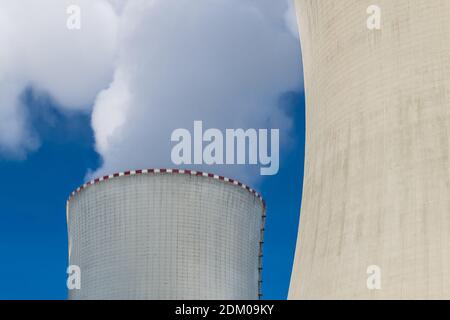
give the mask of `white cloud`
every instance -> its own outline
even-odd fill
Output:
[[[21,86],[16,84],[0,80],[0,146],[0,154],[4,154],[16,158],[21,158],[25,156],[27,150],[34,150],[38,145],[38,141],[33,137],[27,131],[22,129],[27,126],[27,117],[22,104],[19,99],[19,97],[21,90]]]
[[[287,26],[293,35],[298,39],[299,39],[298,25],[295,7],[295,3],[294,0],[288,0],[288,9],[285,14],[284,18]]]
[[[20,94],[29,86],[48,94],[63,108],[75,110],[91,108],[96,96],[111,80],[113,72],[113,60],[115,55],[118,18],[112,6],[106,0],[66,0],[0,0],[0,150],[12,154],[21,153],[37,144],[29,142],[37,139],[31,136],[31,131],[26,120],[26,110],[20,102]],[[82,30],[71,31],[66,28],[67,15],[66,10],[70,4],[80,5],[82,12]]]
[[[36,140],[31,136],[25,110],[19,100],[20,93],[29,85],[52,96],[62,109],[85,110],[93,106],[92,125],[95,133],[96,147],[103,160],[103,166],[94,174],[101,174],[133,168],[158,167],[170,167],[171,133],[176,128],[191,128],[194,120],[203,120],[205,126],[220,128],[281,128],[281,139],[285,141],[292,121],[277,107],[277,100],[282,92],[301,89],[301,75],[299,44],[292,29],[292,10],[287,1],[258,0],[0,0],[0,113],[0,150],[27,150],[36,147]],[[66,27],[66,7],[73,3],[82,8],[82,27],[80,31],[69,31]],[[204,168],[249,181],[258,168]]]
[[[134,0],[128,2],[121,17],[121,25],[116,75],[112,85],[100,95],[95,105],[92,122],[97,141],[97,149],[103,157],[104,164],[95,174],[99,175],[131,168],[164,167],[173,167],[170,160],[170,150],[173,145],[170,141],[171,132],[178,127],[192,129],[194,120],[203,120],[204,126],[219,128],[263,128],[272,127],[284,129],[281,136],[286,136],[292,122],[277,107],[277,100],[282,93],[300,88],[301,75],[298,39],[291,34],[285,20],[288,4],[282,1],[220,0],[156,0],[150,1]],[[256,168],[230,167],[203,168],[205,170],[219,172],[250,182],[255,180],[251,177],[258,172]]]

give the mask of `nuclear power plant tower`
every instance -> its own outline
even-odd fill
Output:
[[[302,47],[307,108],[306,113],[307,129],[304,186],[298,239],[289,295],[290,299],[450,299],[450,41],[450,0],[297,0],[296,5]],[[377,16],[381,20],[380,28],[375,27]]]
[[[258,299],[261,295],[262,246],[265,217],[265,204],[260,195],[249,187],[231,179],[195,171],[159,169],[131,171],[108,176],[92,181],[77,189],[67,202],[67,215],[69,242],[69,264],[81,268],[81,288],[68,291],[71,299]]]

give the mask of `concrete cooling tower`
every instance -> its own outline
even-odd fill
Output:
[[[81,269],[81,290],[70,290],[69,299],[258,299],[261,294],[262,247],[265,216],[265,205],[260,195],[252,189],[234,180],[215,175],[192,171],[162,169],[158,170],[140,170],[111,175],[93,181],[76,190],[69,199],[67,216],[69,240],[69,263]]]
[[[307,132],[304,188],[298,239],[289,296],[294,299],[450,299],[450,25],[450,0],[296,0],[303,56],[307,111]],[[381,18],[380,28],[369,28],[372,19]]]

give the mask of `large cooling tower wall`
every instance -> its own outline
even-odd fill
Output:
[[[298,240],[289,296],[293,299],[332,298],[380,299],[403,298],[450,298],[450,0],[296,0],[303,55],[307,111],[307,133],[304,187]],[[369,30],[366,21],[369,16],[367,8],[376,4],[381,10],[381,30]],[[382,287],[378,290],[374,283],[380,283]]]
[[[260,292],[261,254],[265,209],[264,202],[258,193],[237,181],[200,172],[177,170],[142,170],[113,175],[88,183],[73,193],[68,203],[69,257],[70,264],[81,268],[81,290],[70,290],[69,299],[258,299]]]

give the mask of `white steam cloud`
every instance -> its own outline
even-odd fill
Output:
[[[92,106],[92,126],[95,134],[96,148],[103,160],[103,165],[93,175],[98,175],[135,168],[162,167],[173,167],[170,157],[173,144],[170,140],[172,131],[178,128],[192,129],[194,120],[202,120],[206,128],[280,128],[281,142],[288,137],[291,120],[277,106],[281,93],[302,88],[299,44],[292,24],[295,19],[293,11],[288,1],[258,0],[81,0],[74,1],[52,0],[0,0],[0,48],[10,48],[0,52],[0,149],[12,151],[32,149],[36,143],[30,135],[25,110],[19,101],[20,93],[28,86],[50,94],[62,108],[85,110]],[[201,169],[227,174],[251,183],[254,175],[260,169],[239,166]],[[82,10],[82,29],[75,32],[66,29],[66,7],[71,4],[79,5]]]
[[[118,17],[107,0],[81,0],[75,1],[83,10],[83,28],[75,32],[66,29],[67,9],[74,1],[58,0],[0,0],[0,155],[20,156],[38,146],[38,137],[34,137],[28,120],[26,111],[20,99],[21,95],[26,88],[30,87],[39,92],[49,94],[61,108],[75,110],[89,110],[98,92],[109,85],[114,71],[113,60],[116,53]]]

